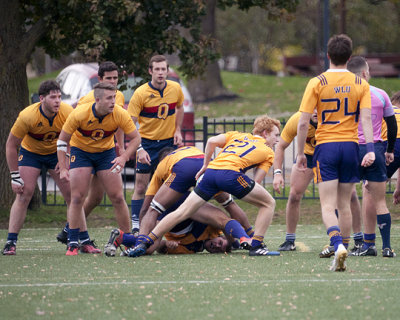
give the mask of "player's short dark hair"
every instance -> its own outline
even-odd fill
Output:
[[[118,67],[117,66],[114,62],[110,61],[104,61],[106,62],[102,62],[99,66],[98,72],[98,76],[102,79],[105,73],[105,72],[116,71],[114,70],[118,71]]]
[[[166,61],[167,63],[167,70],[169,67],[169,65],[167,60],[165,56],[163,55],[155,55],[153,56],[152,56],[149,62],[149,69],[153,70],[152,69],[153,65],[153,62],[161,62]]]
[[[362,71],[364,71],[367,69],[368,65],[368,64],[365,58],[361,56],[355,56],[351,57],[347,64],[347,69],[352,72],[358,75],[361,75]]]
[[[398,107],[400,107],[400,91],[398,91],[392,95],[391,100],[392,104]]]
[[[162,148],[159,153],[158,156],[158,161],[161,162],[167,155],[176,150],[175,148],[168,146],[163,148]]]
[[[351,56],[352,52],[352,42],[351,38],[344,34],[339,35],[335,35],[330,38],[328,42],[327,48],[327,52],[331,61],[335,65],[345,65]]]
[[[47,80],[43,82],[40,85],[38,92],[39,96],[47,96],[52,91],[61,91],[59,84],[54,80]]]
[[[102,83],[97,83],[94,87],[94,94],[95,98],[99,98],[103,96],[104,89],[105,90],[116,91],[117,89],[115,86],[109,83],[108,83],[100,82]]]

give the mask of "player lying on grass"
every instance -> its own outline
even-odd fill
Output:
[[[161,253],[185,254],[201,252],[205,249],[211,253],[222,253],[231,251],[231,245],[234,239],[231,235],[223,235],[220,222],[218,224],[218,217],[221,219],[228,219],[221,209],[209,203],[206,203],[196,211],[196,220],[188,219],[178,224],[169,232],[165,234],[166,240],[158,240],[147,250],[146,254],[151,254],[156,250]],[[134,246],[138,237],[132,234],[127,234],[118,229],[114,229],[111,233],[110,238],[105,247],[105,254],[108,256],[114,256],[117,248],[123,245],[129,248]],[[178,201],[161,215],[157,218],[160,220],[179,207],[188,196],[190,192],[186,192]],[[129,256],[130,249],[125,251]]]
[[[279,134],[280,122],[265,115],[256,119],[254,123],[253,134],[239,132],[235,131],[215,136],[209,139],[206,146],[203,166],[196,175],[199,182],[194,190],[179,208],[163,219],[149,234],[138,239],[137,244],[130,252],[131,256],[142,256],[152,244],[179,223],[189,218],[194,218],[198,209],[220,191],[225,191],[258,207],[259,211],[255,224],[255,230],[249,253],[252,256],[261,256],[268,255],[268,250],[263,242],[264,236],[271,222],[275,206],[275,201],[265,188],[259,184],[263,179],[273,163],[274,153],[271,148],[276,144]],[[254,166],[258,168],[254,180],[243,173]],[[217,146],[223,149],[212,162],[211,158]]]
[[[204,157],[204,153],[195,147],[182,147],[176,150],[172,148],[164,148],[160,153],[161,160],[154,173],[148,189],[146,193],[141,213],[141,219],[139,235],[139,239],[143,238],[155,227],[158,217],[163,214],[173,205],[178,201],[187,190],[196,184],[195,176],[202,166]],[[242,224],[248,232],[252,234],[252,229],[244,212],[232,199],[230,195],[225,193],[221,193],[216,196],[216,200],[222,204],[230,215],[234,220],[229,218],[222,212],[210,217],[208,222],[217,228],[222,229],[236,238],[248,238],[241,225]],[[105,254],[109,250],[106,245]]]

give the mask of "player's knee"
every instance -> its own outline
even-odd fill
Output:
[[[112,194],[108,195],[110,199],[110,200],[114,206],[120,206],[124,204],[126,204],[126,202],[123,196],[123,194],[117,193],[116,194]]]
[[[289,202],[294,203],[299,203],[301,201],[303,194],[297,192],[293,192],[291,191],[289,195],[289,199],[288,197]]]
[[[32,191],[28,190],[24,190],[24,192],[17,197],[16,200],[17,201],[22,205],[26,207],[28,206],[33,196],[33,189]]]
[[[275,209],[276,203],[275,199],[271,196],[267,198],[266,198],[263,204],[263,206],[273,210]]]
[[[137,183],[135,184],[135,188],[134,192],[137,196],[138,195],[144,196],[147,188],[147,185],[148,184],[140,182],[142,183]]]

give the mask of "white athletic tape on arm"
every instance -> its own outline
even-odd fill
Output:
[[[67,153],[67,151],[68,143],[64,141],[58,139],[57,142],[57,151],[62,151],[66,153]]]
[[[164,208],[165,207],[153,199],[151,202],[150,207],[157,211],[158,213],[163,214],[166,209]]]

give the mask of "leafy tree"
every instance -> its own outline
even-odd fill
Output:
[[[201,34],[199,20],[205,9],[203,1],[195,0],[161,0],[157,1],[145,0],[86,0],[0,0],[0,108],[2,116],[0,120],[0,149],[4,152],[0,160],[0,207],[9,207],[14,197],[10,187],[10,178],[5,156],[5,144],[12,124],[20,111],[29,104],[26,70],[26,66],[35,47],[41,47],[54,58],[77,50],[93,60],[112,60],[129,72],[135,71],[137,75],[146,75],[148,59],[154,52],[165,53],[178,53],[183,64],[181,70],[186,74],[191,75],[200,73],[210,59],[215,58],[215,54],[211,49],[214,42]],[[181,31],[185,29],[185,38]]]
[[[202,34],[216,39],[216,22],[215,18],[216,8],[223,10],[231,7],[235,7],[246,12],[252,7],[264,9],[266,14],[264,18],[275,19],[286,17],[290,12],[294,12],[299,1],[297,0],[204,0],[207,8],[207,14],[203,16],[201,24]],[[207,66],[204,74],[188,82],[188,87],[193,96],[194,101],[201,102],[224,98],[231,98],[235,96],[224,87],[221,80],[219,67],[216,61],[212,61]],[[244,37],[246,33],[245,29],[241,29],[236,35],[238,37]],[[262,32],[263,30],[257,26],[255,32]],[[251,33],[253,30],[246,29]]]

